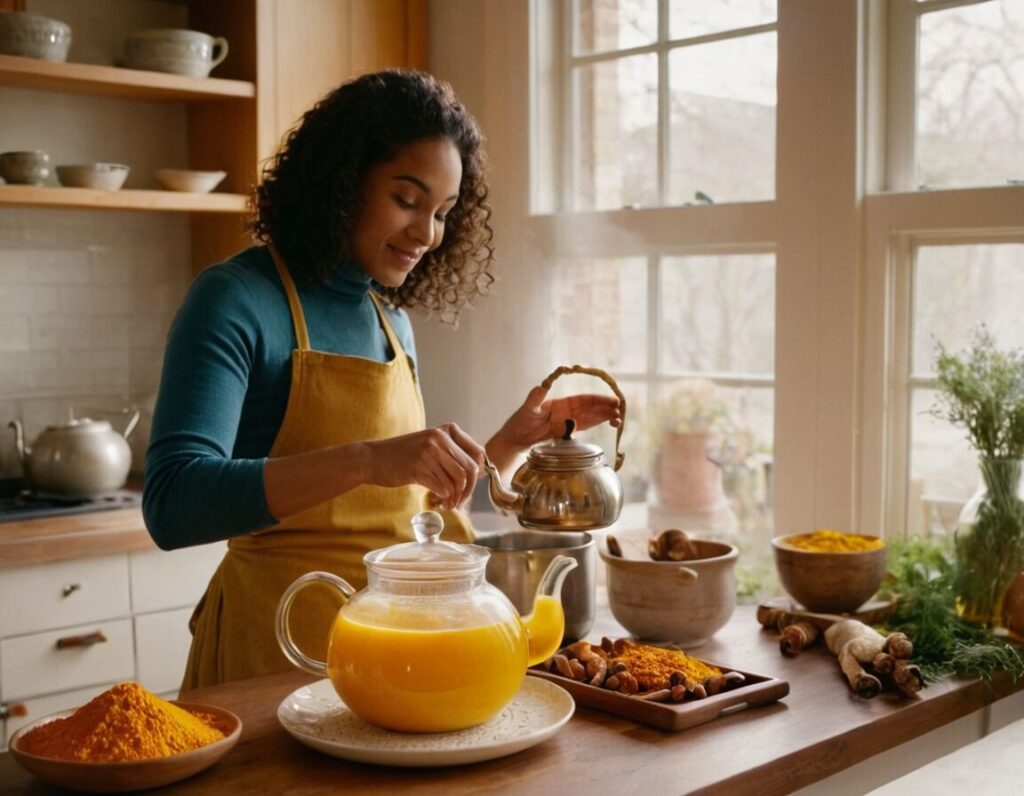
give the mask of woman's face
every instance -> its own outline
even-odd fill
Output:
[[[461,158],[455,145],[445,137],[418,140],[402,148],[392,160],[370,166],[362,188],[360,206],[353,226],[351,242],[355,260],[373,280],[386,287],[399,287],[422,257],[439,246],[444,236],[445,217],[457,201],[462,174]]]

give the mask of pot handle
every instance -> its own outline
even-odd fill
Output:
[[[617,429],[614,470],[618,471],[622,466],[625,454],[619,449],[623,433],[626,414],[626,399],[612,376],[604,370],[598,368],[579,365],[559,367],[543,380],[542,385],[545,389],[549,389],[557,377],[567,374],[583,374],[595,376],[605,381],[619,399],[620,407],[621,422]]]
[[[698,573],[696,570],[686,567],[680,567],[678,570],[680,583],[691,583],[696,581],[699,577]]]
[[[286,658],[295,666],[311,674],[323,677],[328,677],[326,662],[311,658],[298,649],[290,634],[289,617],[293,600],[299,591],[312,583],[319,582],[339,592],[345,602],[355,594],[355,589],[345,580],[331,573],[319,571],[314,571],[306,574],[295,580],[283,593],[277,606],[275,628],[278,643]]]

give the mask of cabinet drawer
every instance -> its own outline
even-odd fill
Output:
[[[219,564],[226,549],[226,544],[222,542],[167,552],[158,550],[139,552],[130,554],[130,570],[132,607],[136,614],[195,605],[203,594],[210,578]]]
[[[7,701],[71,690],[106,682],[132,680],[135,674],[132,623],[129,618],[74,627],[0,641],[0,699]],[[106,637],[106,641],[88,646],[73,646],[58,649],[57,640],[94,633],[98,631]]]
[[[0,638],[126,616],[130,613],[127,555],[114,556],[2,569],[0,573]]]
[[[188,624],[192,608],[143,615],[135,617],[136,656],[138,681],[144,687],[157,694],[175,692],[180,687],[184,673],[192,637]]]
[[[3,740],[5,744],[9,744],[11,736],[21,727],[52,714],[77,708],[85,704],[115,684],[111,682],[86,688],[20,701],[26,710],[26,716],[7,718],[5,732]]]

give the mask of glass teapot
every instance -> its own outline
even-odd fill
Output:
[[[565,629],[560,597],[562,583],[578,562],[566,555],[553,558],[537,589],[532,614],[522,618],[504,593],[484,580],[489,551],[483,547],[439,540],[444,519],[433,511],[423,511],[411,519],[416,540],[373,551],[364,556],[368,577],[367,588],[357,593],[346,580],[327,572],[310,572],[294,581],[283,593],[276,612],[276,636],[283,653],[297,668],[330,680],[343,702],[364,721],[389,729],[410,732],[448,732],[480,724],[497,714],[519,692],[527,667],[548,659],[558,648]],[[315,582],[339,591],[344,601],[331,628],[326,662],[311,658],[296,647],[289,630],[290,607],[298,591]]]

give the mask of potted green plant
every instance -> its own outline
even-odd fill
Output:
[[[962,352],[952,353],[939,343],[936,361],[938,400],[933,412],[940,417],[965,428],[971,445],[978,451],[981,480],[978,491],[965,506],[961,514],[955,544],[956,567],[955,586],[960,607],[965,617],[987,623],[998,624],[1002,599],[1008,585],[1024,567],[1024,504],[1022,500],[1021,461],[1024,456],[1024,354],[1019,350],[999,351],[990,332],[983,326],[973,333],[970,346]]]

